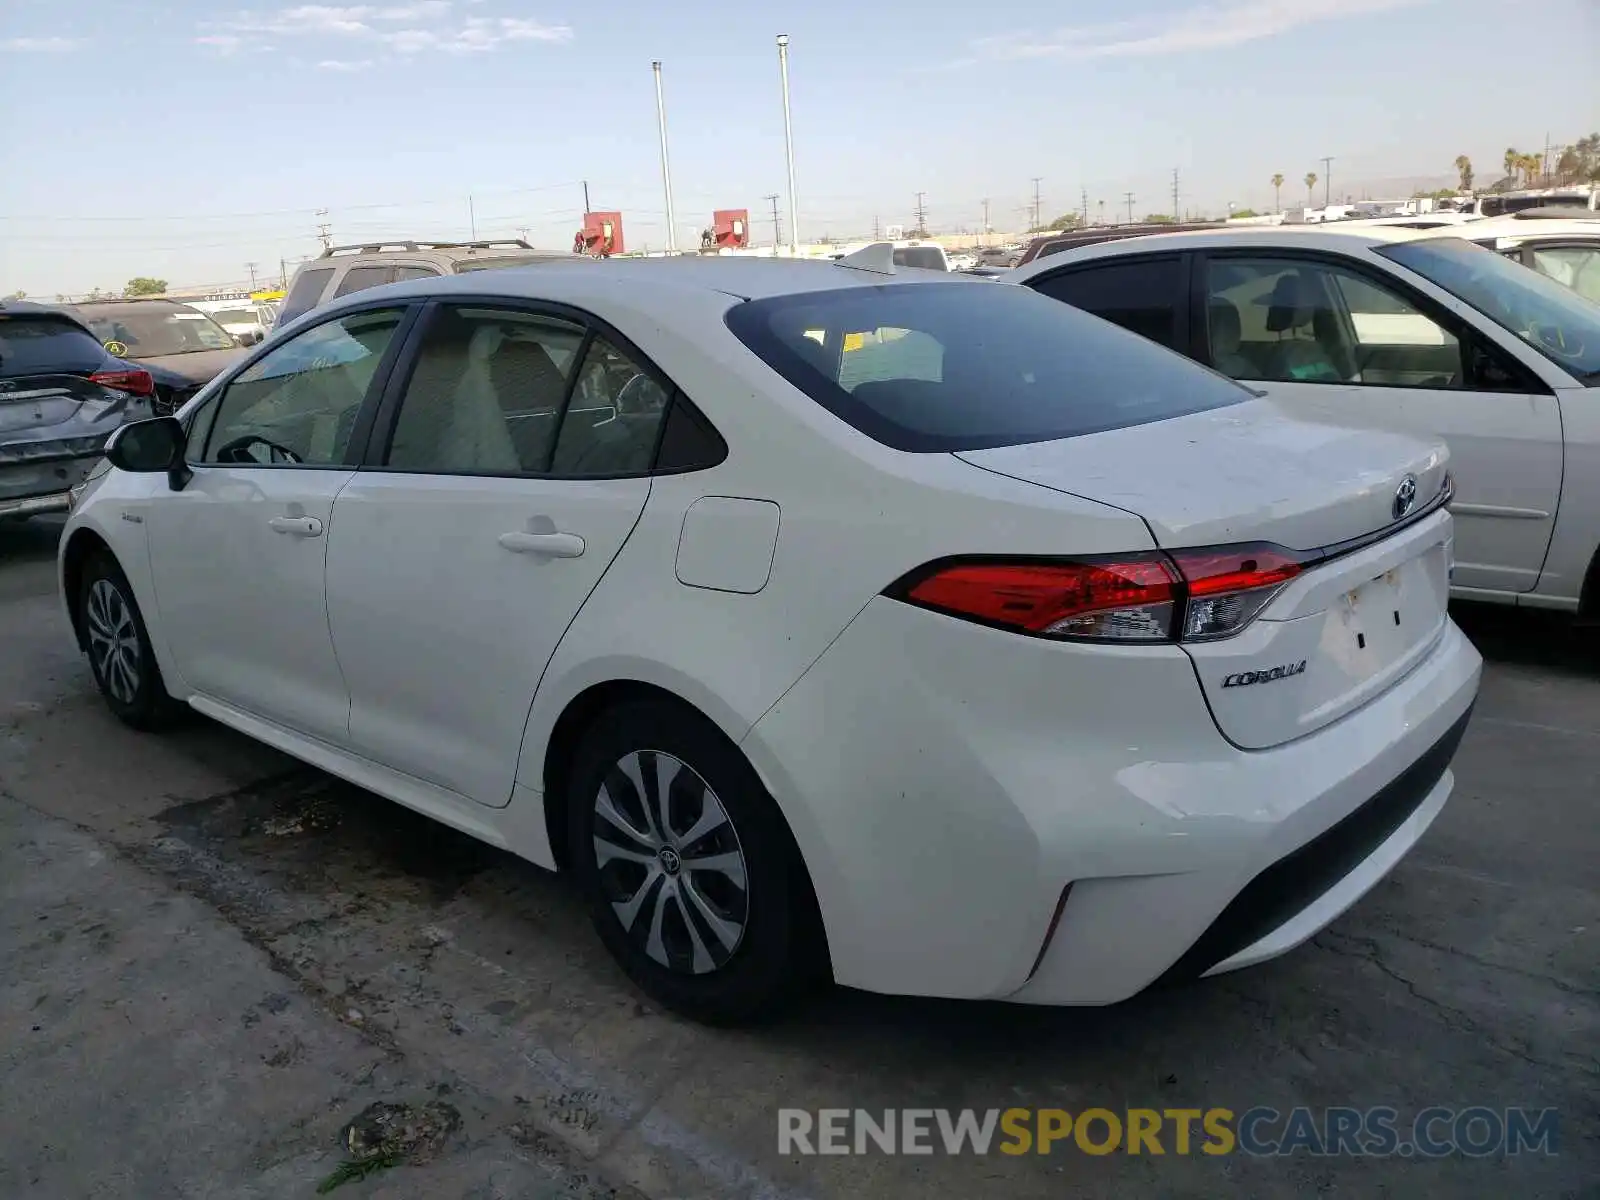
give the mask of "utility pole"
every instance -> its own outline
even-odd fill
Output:
[[[1134,192],[1128,191],[1125,195],[1129,225],[1133,223],[1133,212]]]
[[[1082,222],[1086,227],[1089,223],[1089,203],[1087,193],[1087,189],[1083,187],[1081,196],[1082,212]]]
[[[1040,190],[1040,185],[1043,177],[1033,177],[1032,182],[1034,186],[1033,216],[1032,227],[1036,229],[1042,224],[1042,200]]]
[[[287,291],[287,275],[286,260],[280,255],[280,288]]]
[[[926,207],[924,202],[925,192],[916,192],[916,199],[915,214],[917,218],[917,237],[926,236]]]
[[[770,202],[772,207],[772,220],[773,224],[774,248],[775,253],[781,242],[781,227],[778,210],[779,194],[769,194],[763,198]]]
[[[1105,225],[1105,199],[1098,200],[1098,224]]]
[[[249,273],[250,281],[250,288],[253,293],[256,289],[256,269],[258,264],[254,262],[249,262],[245,264]]]
[[[1550,161],[1551,145],[1549,135],[1547,131],[1542,167],[1541,178],[1541,185],[1548,187],[1550,183]]]
[[[776,39],[779,59],[782,90],[789,206],[790,214],[790,239],[791,255],[798,256],[798,224],[790,98],[788,63],[788,34],[779,34]]]
[[[986,235],[991,231],[990,214],[990,198],[984,198],[982,202],[984,216],[983,217],[983,228],[982,232]]]
[[[583,180],[582,184],[584,203],[584,215],[586,216],[591,211],[588,180]]]
[[[875,214],[873,220],[873,238],[875,241],[880,239],[881,235],[880,230],[880,223],[878,215]]]
[[[470,193],[468,197],[469,217],[469,223],[471,240],[477,240],[474,199]]]
[[[317,236],[321,240],[324,250],[330,249],[332,245],[331,226],[329,222],[321,218],[329,217],[329,209],[317,209],[315,214],[319,219]]]
[[[1325,156],[1320,160],[1324,163],[1325,169],[1324,181],[1325,183],[1325,191],[1324,206],[1325,208],[1329,205],[1331,197],[1331,164],[1334,158]]]
[[[662,175],[666,210],[667,230],[667,249],[669,255],[676,253],[676,242],[675,219],[669,162],[667,128],[664,107],[662,80],[662,62],[657,60],[652,62],[657,102]]]
[[[1174,167],[1172,181],[1173,215],[1175,222],[1181,220],[1180,197],[1180,182],[1178,169]]]

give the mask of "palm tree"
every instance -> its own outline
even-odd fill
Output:
[[[1275,192],[1275,211],[1282,213],[1281,198],[1281,188],[1285,180],[1284,176],[1280,173],[1276,173],[1271,177],[1271,182]]]
[[[1536,153],[1532,153],[1522,157],[1521,166],[1525,176],[1526,183],[1530,188],[1538,186],[1543,167],[1542,156]]]
[[[1319,177],[1315,172],[1309,172],[1304,178],[1304,182],[1307,189],[1307,207],[1314,207],[1314,189]]]
[[[1473,170],[1470,158],[1465,155],[1458,155],[1453,164],[1459,175],[1460,191],[1465,192],[1470,192],[1472,188],[1473,176]]]
[[[1514,184],[1523,156],[1514,148],[1507,148],[1503,161],[1506,176],[1510,178]]]

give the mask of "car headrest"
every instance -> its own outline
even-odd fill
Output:
[[[1305,323],[1310,317],[1308,298],[1309,292],[1301,275],[1297,272],[1289,272],[1279,277],[1273,291],[1265,324],[1269,332],[1284,332]]]
[[[1215,352],[1230,353],[1238,350],[1242,342],[1242,321],[1240,312],[1233,302],[1221,297],[1212,299],[1209,309],[1209,337],[1211,349]]]

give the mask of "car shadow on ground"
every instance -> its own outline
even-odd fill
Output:
[[[1451,606],[1451,615],[1488,662],[1531,667],[1589,677],[1600,675],[1600,626],[1581,626],[1570,615],[1543,610],[1456,601]]]

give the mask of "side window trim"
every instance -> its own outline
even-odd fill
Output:
[[[1356,259],[1337,254],[1297,247],[1209,248],[1193,251],[1195,263],[1192,275],[1195,288],[1209,291],[1209,266],[1212,261],[1245,260],[1295,261],[1345,272],[1376,288],[1393,293],[1457,340],[1464,350],[1471,344],[1488,345],[1491,351],[1510,361],[1529,386],[1510,389],[1496,389],[1465,386],[1457,390],[1485,394],[1554,395],[1553,390],[1538,376],[1514,356],[1507,354],[1466,320],[1410,285],[1407,281],[1387,274]],[[1403,384],[1363,383],[1355,386],[1392,389],[1397,391],[1418,390]],[[1198,360],[1209,366],[1209,348],[1202,323],[1197,346],[1205,352],[1205,357]]]
[[[551,460],[582,372],[583,361],[595,339],[602,338],[646,373],[666,392],[670,401],[657,430],[651,468],[641,472],[580,478],[635,478],[654,476],[666,425],[666,415],[674,402],[693,403],[653,360],[605,320],[583,309],[558,302],[473,293],[450,295],[448,299],[430,298],[422,305],[403,339],[398,336],[390,344],[397,354],[375,405],[369,393],[368,405],[373,411],[364,453],[357,465],[359,470],[402,473],[386,463],[398,421],[400,407],[418,360],[427,329],[439,310],[446,306],[487,308],[530,316],[551,318],[582,326],[585,332],[563,398],[561,410],[551,442]],[[491,478],[558,479],[579,478],[553,473],[548,467],[544,472],[495,473],[425,472],[431,474]]]
[[[238,377],[266,355],[330,323],[365,312],[401,309],[401,318],[382,355],[358,410],[341,463],[312,463],[294,464],[294,470],[348,470],[362,463],[372,433],[376,398],[385,394],[403,341],[407,339],[416,323],[420,305],[415,303],[399,305],[392,301],[357,305],[326,315],[282,341],[262,343],[256,351],[232,367],[194,419],[207,423],[198,461],[185,461],[190,468],[211,469],[218,468],[235,469],[244,468],[281,469],[282,464],[221,464],[204,461],[215,426],[215,419],[227,394]]]
[[[1176,261],[1179,269],[1179,280],[1174,302],[1173,349],[1199,361],[1186,347],[1191,344],[1194,336],[1195,304],[1193,294],[1197,272],[1193,268],[1194,254],[1165,247],[1159,250],[1130,254],[1110,253],[1064,265],[1058,269],[1041,273],[1023,282],[1022,286],[1038,291],[1041,284],[1094,270],[1130,264],[1158,261]],[[1104,245],[1120,244],[1114,241]]]

